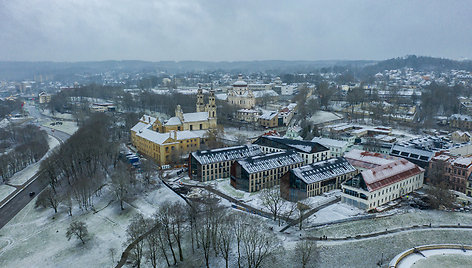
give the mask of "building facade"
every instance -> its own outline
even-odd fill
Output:
[[[189,155],[189,176],[191,179],[203,182],[223,178],[229,178],[231,165],[237,160],[259,155],[263,154],[258,145],[245,145],[243,146],[239,146],[194,152]]]
[[[451,127],[460,129],[461,130],[472,130],[472,117],[468,115],[457,114],[453,114],[449,119],[450,125]]]
[[[271,187],[280,183],[280,178],[291,169],[303,165],[303,159],[296,153],[292,151],[285,151],[283,152],[277,152],[265,155],[250,157],[234,162],[231,168],[231,185],[236,189],[251,192],[259,191],[264,188]]]
[[[453,156],[442,154],[432,158],[428,170],[428,178],[431,179],[442,180],[448,184],[449,189],[464,193],[469,196],[472,196],[472,192],[468,187],[470,183],[469,179],[472,173],[472,157]]]
[[[424,169],[404,159],[401,159],[388,164],[364,171],[352,178],[342,184],[342,190],[341,201],[367,211],[376,209],[376,208],[422,187],[424,178]]]
[[[334,157],[339,157],[344,155],[348,148],[348,142],[327,138],[318,137],[314,137],[311,142],[316,142],[328,148],[329,148],[331,156]]]
[[[254,108],[256,103],[256,99],[254,95],[252,90],[248,88],[248,84],[242,79],[242,75],[238,75],[238,79],[234,84],[233,82],[232,88],[228,90],[227,99],[228,103],[240,107],[244,109],[250,109]]]
[[[278,112],[276,111],[271,111],[263,113],[260,117],[259,115],[259,124],[264,127],[270,128],[277,127],[278,125]]]
[[[309,164],[331,158],[330,151],[327,147],[315,142],[299,140],[295,140],[273,136],[261,136],[253,143],[260,146],[262,151],[265,153],[282,152],[280,151],[292,150],[296,152],[301,156],[304,161],[304,164]]]
[[[204,130],[213,129],[217,127],[217,116],[215,95],[213,90],[210,91],[209,102],[205,105],[203,101],[203,95],[202,90],[200,87],[197,94],[196,112],[192,113],[183,113],[180,105],[177,105],[175,112],[175,116],[170,118],[169,120],[162,120],[156,119],[153,125],[153,129],[157,131],[162,133],[166,133],[172,131],[183,131]]]
[[[284,175],[282,176],[280,184],[280,193],[283,198],[290,201],[298,201],[310,197],[322,194],[335,189],[340,189],[342,183],[356,175],[358,172],[347,160],[341,157],[337,157],[300,167],[292,169]]]

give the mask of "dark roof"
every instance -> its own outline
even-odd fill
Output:
[[[238,164],[250,174],[273,169],[286,166],[303,163],[303,159],[294,151],[289,150],[282,152],[277,152],[269,154],[257,156],[250,157],[237,161]]]
[[[320,152],[329,151],[328,148],[316,142],[295,140],[284,138],[272,136],[261,136],[253,143],[262,146],[277,148],[287,150],[293,150],[298,152],[309,153],[316,153]]]
[[[208,150],[193,152],[192,154],[193,158],[197,160],[201,164],[205,165],[208,164],[221,162],[234,160],[241,159],[252,156],[261,155],[263,154],[258,145],[244,145],[242,146],[238,146]]]
[[[341,157],[336,157],[338,158],[333,158],[308,165],[292,169],[291,173],[308,184],[322,181],[353,172],[357,171],[345,158]]]

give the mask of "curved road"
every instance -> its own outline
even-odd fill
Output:
[[[25,183],[19,191],[17,190],[14,191],[15,196],[9,200],[4,204],[0,202],[1,207],[0,210],[0,229],[4,226],[20,211],[33,199],[29,195],[30,192],[34,192],[38,194],[47,186],[47,182],[36,179],[41,172],[38,172],[30,179]],[[57,139],[61,144],[71,136],[66,133],[61,131],[55,130],[45,127],[39,127],[46,131],[50,135]]]

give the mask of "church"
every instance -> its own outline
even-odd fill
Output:
[[[237,81],[232,85],[232,89],[228,90],[228,94],[227,99],[228,103],[238,106],[244,109],[251,109],[255,107],[256,101],[255,95],[253,93],[248,87],[248,84],[242,79],[242,75],[239,75]]]
[[[196,112],[192,113],[183,113],[180,105],[177,105],[175,112],[175,116],[167,120],[160,120],[158,119],[154,122],[153,129],[161,133],[167,133],[172,131],[201,130],[213,129],[217,127],[217,120],[215,95],[213,90],[210,91],[210,94],[208,104],[205,105],[204,102],[203,93],[200,87],[197,94]]]

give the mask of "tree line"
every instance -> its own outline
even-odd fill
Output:
[[[49,148],[48,141],[48,134],[43,130],[41,130],[36,126],[28,124],[24,126],[14,126],[10,125],[4,128],[0,128],[0,149],[1,153],[0,158],[0,176],[3,182],[5,182],[17,172],[23,169],[27,166],[40,160],[45,155]]]

